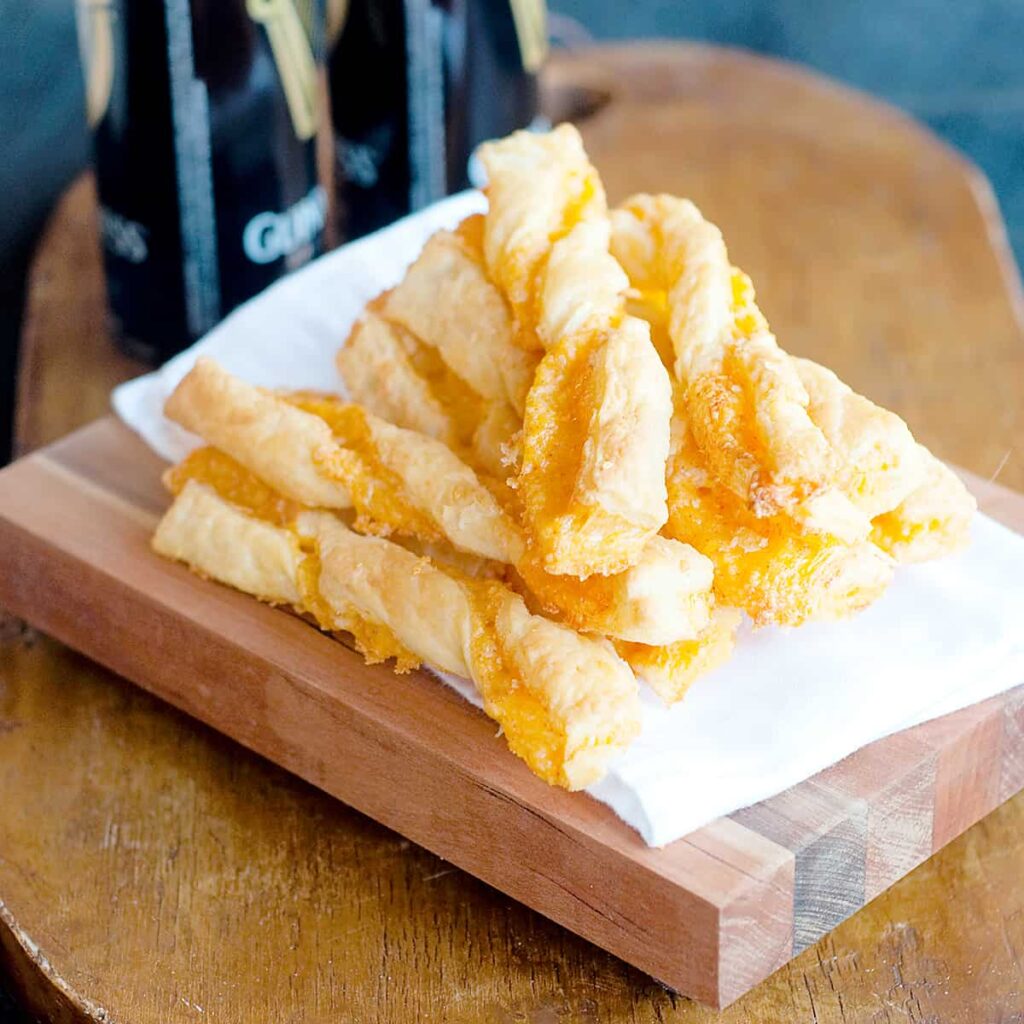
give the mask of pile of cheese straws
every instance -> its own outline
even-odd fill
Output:
[[[640,194],[612,211],[575,129],[563,125],[548,134],[518,133],[482,148],[489,210],[431,238],[400,284],[370,303],[337,357],[350,401],[327,394],[266,392],[234,378],[208,360],[199,360],[166,404],[167,415],[207,443],[165,475],[175,500],[156,531],[154,548],[199,573],[305,615],[325,631],[347,635],[368,661],[392,660],[399,673],[421,664],[472,679],[510,748],[547,782],[575,789],[591,784],[639,731],[638,679],[669,702],[679,700],[694,680],[729,657],[741,611],[759,625],[842,618],[864,607],[884,592],[897,563],[933,558],[965,544],[975,504],[955,475],[915,441],[902,419],[854,393],[827,369],[782,351],[756,305],[750,280],[730,263],[720,232],[688,200]]]

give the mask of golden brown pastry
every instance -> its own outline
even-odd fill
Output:
[[[310,507],[357,508],[366,529],[392,530],[429,540],[446,538],[459,550],[504,562],[516,562],[524,549],[520,532],[474,473],[445,445],[421,434],[393,426],[356,406],[321,396],[278,396],[265,393],[231,376],[211,361],[201,358],[167,401],[167,415],[233,458],[286,497]]]
[[[476,251],[470,241],[475,226],[467,224],[458,232],[441,231],[432,236],[399,285],[383,296],[378,308],[382,317],[405,328],[422,342],[435,349],[452,372],[488,403],[507,403],[521,416],[537,359],[516,343],[514,322],[500,290],[489,280],[482,262],[482,252]]]
[[[398,425],[413,428],[445,442],[474,467],[503,480],[515,460],[513,439],[521,424],[525,399],[539,356],[522,348],[503,296],[488,278],[482,260],[482,216],[465,220],[455,232],[437,232],[429,241],[400,284],[374,301],[354,328],[337,358],[338,368],[351,396],[374,412]]]
[[[920,506],[903,521],[893,512],[919,488],[931,456],[918,446],[901,418],[853,392],[830,371],[810,361],[787,356],[771,339],[748,278],[729,264],[720,235],[690,203],[665,196],[637,196],[613,214],[612,249],[635,287],[634,308],[651,321],[653,335],[673,344],[666,354],[679,377],[668,480],[670,514],[665,533],[695,546],[715,563],[715,592],[720,602],[743,608],[758,622],[791,624],[850,615],[878,597],[892,576],[892,562],[882,551],[906,559],[914,548],[904,539],[924,534],[914,525],[929,517]],[[931,558],[954,546],[967,518],[963,499],[948,482],[920,493],[948,503],[949,519],[933,515],[932,543],[915,546]],[[805,483],[788,490],[770,482],[773,472],[786,466],[807,469]],[[874,519],[870,542],[863,528]]]
[[[673,449],[669,464],[668,481],[670,515],[664,533],[688,544],[709,557],[714,565],[714,591],[720,603],[745,610],[757,624],[800,625],[807,621],[838,619],[859,611],[881,595],[892,578],[892,560],[867,540],[848,543],[830,535],[804,531],[787,515],[760,516],[701,466],[699,451],[689,431],[686,414],[680,409],[673,422]]]
[[[598,633],[617,639],[655,645],[694,639],[706,628],[714,601],[712,589],[713,569],[711,561],[690,546],[656,535],[645,546],[637,563],[623,572],[609,576],[594,575],[582,581],[575,577],[550,575],[529,552],[515,567],[529,597],[546,613],[582,631]]]
[[[464,428],[431,386],[429,379],[418,371],[413,362],[415,351],[419,344],[407,331],[387,321],[368,308],[353,328],[336,358],[337,367],[349,397],[376,415],[398,426],[413,429],[457,449],[470,439],[474,428],[467,417]]]
[[[919,562],[936,558],[963,548],[969,540],[970,524],[977,507],[976,501],[955,473],[921,445],[920,454],[924,468],[922,482],[895,508],[874,519],[871,540],[901,563]]]
[[[576,790],[594,781],[604,772],[607,760],[638,734],[639,708],[636,684],[628,668],[605,643],[584,638],[568,628],[529,613],[521,598],[499,583],[454,578],[430,563],[384,540],[355,534],[330,515],[311,513],[299,520],[299,531],[316,539],[322,564],[321,591],[328,602],[352,603],[367,618],[385,623],[405,645],[436,667],[474,680],[484,700],[486,712],[498,721],[511,748],[544,780]]]
[[[809,396],[808,412],[812,420],[821,430],[837,457],[836,483],[849,500],[870,519],[896,507],[923,481],[926,461],[905,422],[897,414],[876,405],[847,386],[832,371],[807,359],[794,358],[793,362]]]
[[[627,278],[608,250],[610,229],[603,191],[574,128],[563,126],[545,136],[521,132],[482,147],[479,155],[487,172],[489,209],[484,221],[484,251],[488,269],[510,303],[525,337],[532,331],[546,352],[535,372],[525,407],[521,462],[517,483],[526,530],[548,573],[580,577],[621,572],[637,562],[646,543],[666,519],[664,475],[671,404],[669,379],[651,342],[648,324],[626,313]]]
[[[543,273],[553,242],[567,234],[577,223],[607,218],[607,204],[602,184],[585,152],[578,131],[565,123],[546,133],[516,132],[502,140],[482,145],[477,153],[489,178],[485,189],[489,206],[484,222],[483,251],[489,274],[507,299],[518,322],[528,328],[536,324],[540,290],[543,284]]]
[[[837,460],[824,434],[809,416],[809,397],[792,360],[778,346],[755,302],[749,279],[730,264],[720,231],[704,219],[692,203],[669,196],[633,196],[615,215],[614,253],[639,276],[639,286],[665,292],[669,334],[674,350],[674,374],[680,384],[691,429],[707,469],[724,486],[733,491],[759,515],[789,514],[808,529],[854,540],[867,536],[870,521],[852,505],[836,484]],[[638,267],[642,259],[654,259],[645,267]]]
[[[200,358],[167,400],[164,411],[167,417],[239,461],[282,494],[309,505],[336,508],[351,508],[352,497],[347,487],[335,477],[324,472],[320,464],[323,454],[337,447],[329,426],[317,417],[312,416],[232,376],[208,358]]]
[[[435,668],[473,679],[483,697],[486,712],[500,724],[510,748],[547,782],[577,790],[603,775],[609,759],[627,745],[639,731],[639,702],[633,674],[606,643],[581,637],[572,630],[529,613],[521,598],[498,582],[475,580],[446,572],[426,559],[383,539],[354,533],[332,512],[303,511],[293,528],[258,519],[222,499],[211,487],[189,479],[160,524],[153,542],[158,553],[188,563],[195,571],[275,603],[285,603],[312,615],[324,630],[351,631],[372,660],[394,655],[404,670],[421,659]]]
[[[319,417],[331,426],[335,438],[348,450],[356,452],[362,459],[363,474],[354,474],[344,461],[337,469],[358,499],[364,486],[375,492],[389,485],[406,504],[426,516],[437,530],[418,529],[410,519],[408,533],[426,540],[445,538],[462,551],[505,562],[513,562],[521,556],[524,546],[520,531],[479,477],[446,446],[415,431],[399,428],[365,412],[361,407],[326,396],[285,395],[284,399]],[[362,504],[369,516],[374,514],[374,493],[370,493]],[[375,532],[370,524],[364,532]]]
[[[648,684],[666,703],[675,703],[683,698],[696,679],[725,663],[731,656],[741,615],[736,609],[721,607],[716,610],[703,630],[693,639],[657,646],[616,641],[616,649],[632,668],[637,678]]]
[[[302,601],[298,583],[303,556],[298,538],[289,530],[253,516],[226,502],[209,486],[194,479],[186,480],[170,508],[161,520],[152,540],[154,550],[165,557],[185,562],[202,574],[273,604],[299,606]]]
[[[186,563],[196,574],[221,582],[273,604],[286,605],[313,618],[323,630],[343,630],[352,636],[356,649],[371,663],[395,659],[395,671],[402,673],[418,666],[420,660],[403,647],[385,626],[365,620],[352,605],[327,608],[318,591],[319,560],[315,551],[290,527],[254,514],[247,508],[228,501],[211,486],[195,478],[175,480],[181,485],[171,506],[159,524],[151,545],[162,556]]]

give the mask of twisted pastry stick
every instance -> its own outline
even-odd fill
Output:
[[[160,554],[188,563],[195,571],[263,598],[311,614],[323,629],[351,631],[371,661],[395,655],[405,670],[421,659],[440,670],[472,678],[483,698],[485,711],[499,723],[510,747],[544,781],[577,790],[602,777],[609,759],[629,744],[639,731],[639,705],[636,683],[629,669],[606,644],[584,638],[569,629],[529,613],[521,598],[500,584],[459,577],[384,539],[353,533],[331,512],[304,511],[291,529],[256,519],[222,499],[210,488],[192,479],[188,482],[157,529],[152,545]]]
[[[476,396],[466,391],[458,402],[452,400],[458,385],[437,371],[431,376],[416,367],[425,363],[420,342],[407,331],[383,319],[372,308],[368,308],[353,328],[336,358],[337,367],[349,396],[374,414],[398,426],[414,430],[440,441],[455,450],[471,448],[475,428]]]
[[[357,508],[367,529],[394,530],[431,541],[444,537],[462,551],[504,562],[517,561],[523,548],[520,533],[476,475],[440,441],[393,426],[355,406],[316,396],[294,396],[288,399],[263,392],[228,374],[209,359],[200,359],[167,401],[165,412],[169,417],[236,460],[285,497],[306,506],[340,509]]]
[[[521,132],[481,147],[480,156],[488,176],[489,211],[484,222],[484,253],[490,275],[506,296],[526,338],[533,334],[545,350],[526,400],[521,461],[517,482],[526,527],[548,573],[581,577],[619,572],[636,563],[667,515],[664,474],[672,400],[667,375],[651,343],[648,325],[626,313],[627,278],[608,251],[610,229],[603,190],[575,129],[563,126],[543,136]]]
[[[526,395],[539,356],[520,347],[505,300],[488,278],[483,265],[481,216],[466,219],[456,232],[437,232],[429,241],[400,284],[374,301],[358,322],[337,357],[338,368],[350,394],[369,409],[400,426],[413,428],[445,442],[474,466],[497,478],[507,476],[510,444],[520,424]]]
[[[779,348],[755,302],[749,279],[730,265],[720,230],[705,220],[691,202],[666,195],[633,197],[613,215],[615,230],[612,249],[642,290],[663,290],[667,297],[668,331],[674,350],[674,374],[683,387],[684,400],[694,436],[709,471],[762,517],[785,512],[812,530],[854,540],[868,535],[869,522],[835,485],[836,459],[829,443],[808,412],[809,397],[791,358]]]
[[[714,588],[719,602],[745,610],[757,624],[799,625],[807,621],[843,618],[867,606],[883,592],[892,578],[892,561],[867,540],[848,544],[829,534],[804,533],[787,515],[758,516],[730,490],[722,486],[701,465],[700,451],[688,427],[688,418],[680,402],[673,423],[673,447],[668,474],[670,516],[664,533],[696,548],[711,559],[715,567]]]
[[[329,608],[318,593],[319,560],[316,551],[292,529],[233,504],[211,487],[195,479],[181,481],[181,490],[159,524],[152,540],[154,550],[165,557],[184,562],[199,575],[219,581],[272,604],[288,606],[313,618],[326,631],[342,630],[351,634],[357,650],[372,664],[395,658],[395,672],[404,673],[419,665],[419,659],[403,646],[387,627],[363,618],[353,606],[339,603]]]
[[[234,378],[210,361],[201,359],[168,401],[169,416],[218,447],[199,450],[167,474],[167,485],[177,494],[191,478],[209,485],[227,499],[283,526],[295,520],[305,507],[356,508],[361,532],[394,532],[429,545],[447,541],[455,550],[517,567],[542,608],[575,627],[629,640],[653,644],[692,638],[706,625],[711,603],[711,564],[691,547],[654,537],[637,565],[623,573],[586,582],[547,575],[524,543],[518,526],[474,472],[439,442],[384,422],[356,407],[322,395],[269,395]],[[317,485],[321,474],[342,484],[344,493],[330,494],[331,503],[317,500],[325,491]],[[283,467],[266,452],[284,451],[305,469],[297,483],[293,467]]]
[[[479,156],[489,178],[485,191],[490,205],[484,221],[483,251],[489,275],[509,301],[516,321],[524,328],[523,344],[539,348],[540,340],[532,340],[530,333],[537,323],[543,277],[552,244],[581,222],[607,220],[607,204],[600,178],[586,156],[578,131],[566,123],[546,133],[517,132],[503,139],[480,146]]]
[[[483,261],[483,215],[476,215],[465,220],[455,232],[438,231],[427,242],[419,258],[412,264],[401,283],[381,298],[378,311],[385,319],[400,325],[436,351],[447,366],[486,403],[506,403],[521,417],[538,358],[517,344],[515,325],[501,292],[488,278]]]

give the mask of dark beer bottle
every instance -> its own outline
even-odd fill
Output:
[[[315,139],[319,119],[317,78],[324,51],[324,0],[79,0],[79,25],[87,82],[87,101],[94,132],[103,247],[110,306],[121,347],[150,362],[162,362],[207,331],[230,310],[320,251],[328,203],[316,176]]]
[[[336,184],[341,238],[354,238],[469,185],[469,160],[477,143],[529,125],[537,114],[537,73],[548,50],[545,0],[349,0],[339,35],[329,59],[329,79],[336,152]]]

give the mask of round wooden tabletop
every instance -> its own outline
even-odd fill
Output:
[[[1024,1018],[1024,795],[1006,804],[719,1016],[678,997],[626,965],[10,618],[0,626],[0,957],[30,1009],[48,1019],[142,1024],[466,1021],[986,1021]],[[857,388],[899,411],[938,454],[1024,490],[1024,322],[1020,286],[989,189],[975,170],[923,129],[887,108],[794,68],[732,51],[681,45],[648,45],[591,51],[553,63],[546,86],[553,111],[593,109],[580,127],[613,201],[641,188],[690,195],[723,228],[735,261],[753,275],[764,307],[786,348],[827,362]],[[20,436],[24,449],[45,443],[106,411],[109,387],[142,369],[114,351],[106,331],[93,183],[85,178],[71,189],[53,219],[33,269],[25,330]]]

